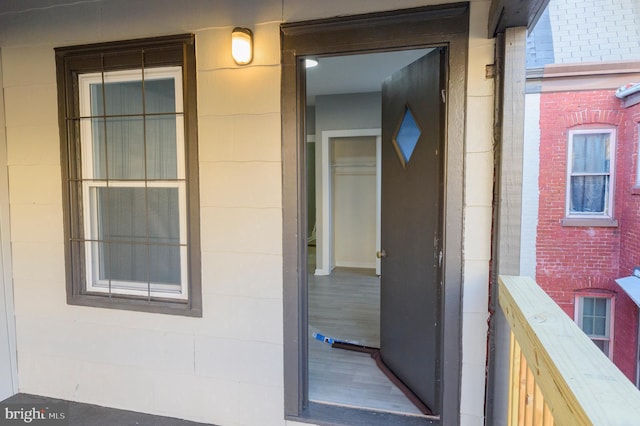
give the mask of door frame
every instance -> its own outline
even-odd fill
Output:
[[[380,210],[381,206],[380,193],[381,170],[380,166],[381,144],[381,128],[369,129],[326,130],[321,132],[320,147],[316,142],[316,155],[318,155],[318,147],[321,154],[321,180],[322,184],[321,199],[322,211],[321,222],[316,214],[316,223],[320,222],[319,231],[316,238],[318,250],[316,254],[316,269],[313,274],[320,276],[325,275],[330,275],[335,266],[334,261],[335,246],[333,233],[334,227],[333,196],[333,179],[330,155],[333,141],[340,138],[363,137],[376,137],[376,252],[380,250]],[[376,273],[380,275],[380,260],[376,258]],[[317,261],[321,254],[322,263]]]
[[[433,424],[459,424],[462,344],[462,273],[464,148],[466,116],[466,91],[469,30],[469,3],[457,3],[336,18],[282,24],[281,28],[283,221],[283,266],[284,398],[285,418],[295,420],[338,421],[358,410],[342,409],[342,414],[308,403],[308,335],[306,234],[307,230],[305,158],[306,143],[305,112],[305,82],[304,57],[354,54],[394,50],[440,47],[447,48],[447,75],[444,178],[445,190],[443,207],[444,219],[444,236],[442,330],[444,338],[442,349],[441,418],[432,420]]]

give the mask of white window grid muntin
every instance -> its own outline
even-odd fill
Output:
[[[134,82],[141,81],[142,75],[141,69],[120,71],[104,72],[104,78],[101,72],[83,74],[79,75],[79,103],[81,122],[82,160],[83,172],[83,179],[91,179],[95,178],[93,170],[93,144],[84,142],[92,140],[91,103],[90,88],[92,84],[97,84],[119,82]],[[185,179],[184,122],[182,80],[182,67],[166,67],[145,69],[144,76],[145,80],[173,78],[175,82],[174,86],[176,131],[177,179]]]
[[[613,335],[612,331],[613,325],[614,305],[612,296],[604,296],[593,294],[584,294],[576,296],[575,304],[575,320],[579,327],[583,330],[584,314],[584,303],[585,299],[602,299],[606,300],[606,310],[605,335],[586,334],[592,340],[603,341],[608,343],[608,353],[604,353],[611,359],[613,359]]]
[[[187,263],[188,255],[187,251],[186,198],[186,182],[149,182],[139,181],[125,182],[83,181],[83,199],[86,213],[84,223],[85,235],[97,236],[99,227],[98,216],[97,197],[91,197],[92,189],[103,187],[140,188],[178,188],[179,206],[179,233],[181,285],[177,286],[173,284],[149,283],[144,283],[129,281],[105,280],[99,278],[100,262],[98,243],[104,242],[97,239],[85,239],[85,262],[87,274],[87,291],[145,296],[184,299],[188,299],[188,272]]]
[[[126,295],[182,300],[188,300],[188,295],[187,287],[182,285],[179,287],[173,284],[159,283],[148,283],[114,280],[101,280],[97,277],[99,267],[91,271],[91,282],[87,284],[87,291],[95,293]],[[98,252],[97,243],[92,241],[86,241],[87,251],[98,257]],[[186,258],[187,247],[180,245],[180,253],[181,261]],[[181,278],[184,284],[187,273],[181,264]]]
[[[569,130],[567,157],[566,192],[565,199],[565,216],[573,218],[607,218],[612,219],[613,217],[615,178],[615,163],[616,141],[616,133],[615,129],[600,128],[598,129],[593,129]],[[580,173],[576,174],[572,173],[573,167],[573,139],[574,135],[581,135],[584,134],[609,134],[609,173]],[[605,211],[601,213],[599,212],[590,213],[584,212],[571,212],[571,176],[609,176],[609,181],[605,191],[606,200]]]
[[[79,86],[80,129],[82,152],[82,177],[83,207],[85,212],[90,212],[90,218],[85,217],[84,224],[85,235],[98,236],[97,197],[92,201],[90,194],[93,188],[104,187],[141,188],[178,188],[179,207],[180,285],[143,282],[104,280],[99,279],[99,270],[98,239],[84,238],[85,250],[86,288],[87,292],[110,293],[126,295],[187,300],[189,296],[188,291],[187,208],[185,159],[184,126],[182,80],[182,67],[145,68],[144,75],[145,80],[173,78],[175,91],[176,144],[177,178],[170,180],[95,180],[92,135],[92,120],[90,90],[91,85],[113,82],[130,82],[141,81],[142,74],[141,69],[81,74],[78,78]]]

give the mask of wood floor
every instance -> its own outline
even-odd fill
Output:
[[[327,343],[314,339],[312,335],[316,332],[337,339],[379,348],[379,300],[380,296],[379,279],[375,274],[375,270],[348,268],[336,268],[330,276],[319,276],[309,275],[309,397],[311,401],[421,416],[420,412],[384,374],[377,367],[374,360],[367,354],[333,348]]]

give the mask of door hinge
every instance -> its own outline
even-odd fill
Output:
[[[490,64],[485,66],[485,78],[488,79],[492,79],[496,77],[496,65],[494,64]]]
[[[446,103],[446,93],[445,89],[441,89],[441,98],[443,103]]]
[[[441,251],[440,249],[438,256],[438,261],[439,267],[442,267],[443,253],[442,249]]]

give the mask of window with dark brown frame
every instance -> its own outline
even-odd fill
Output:
[[[192,34],[60,48],[56,49],[65,232],[65,248],[68,303],[73,304],[197,316],[202,315],[201,302],[196,100],[195,47]]]

